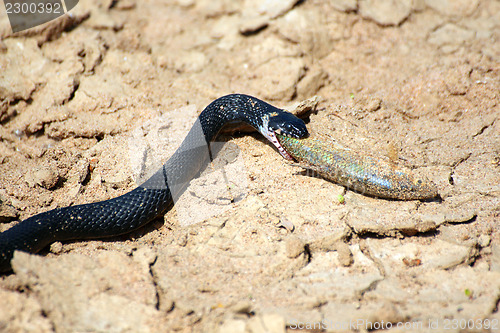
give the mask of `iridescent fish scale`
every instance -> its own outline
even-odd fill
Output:
[[[325,178],[360,193],[378,197],[403,200],[430,199],[438,197],[437,189],[434,183],[424,177],[417,176],[412,170],[395,164],[383,158],[378,159],[370,156],[363,155],[330,141],[313,138],[297,139],[277,134],[278,139],[287,152],[304,167],[315,171]]]

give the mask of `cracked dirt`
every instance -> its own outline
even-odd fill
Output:
[[[390,323],[394,332],[462,332],[465,321],[470,332],[500,330],[500,120],[500,2],[494,0],[454,1],[407,0],[263,1],[200,0],[144,1],[126,0],[104,1],[84,0],[66,17],[12,36],[4,11],[0,20],[0,232],[30,216],[53,208],[108,199],[131,190],[174,152],[204,106],[217,97],[234,92],[249,94],[293,110],[297,102],[307,99],[314,109],[303,116],[311,133],[326,135],[343,145],[376,156],[386,156],[431,178],[437,184],[443,202],[391,201],[362,196],[319,178],[311,177],[287,162],[258,134],[231,130],[220,139],[232,143],[232,152],[225,155],[232,162],[199,178],[163,219],[133,233],[111,239],[55,243],[38,255],[17,253],[13,261],[14,274],[0,276],[0,332],[290,332],[300,327],[318,332],[365,332],[366,325],[352,326],[345,323]]]

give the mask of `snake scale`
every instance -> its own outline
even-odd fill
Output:
[[[244,122],[255,128],[275,146],[284,158],[297,161],[307,168],[313,169],[326,178],[355,191],[378,197],[403,200],[430,199],[438,196],[435,185],[425,178],[414,175],[412,171],[382,159],[365,156],[332,142],[328,143],[318,139],[308,137],[308,131],[303,121],[289,113],[251,96],[239,94],[232,94],[216,99],[204,109],[180,146],[165,164],[151,177],[135,189],[121,196],[105,201],[54,209],[31,217],[17,224],[0,235],[0,272],[10,271],[11,267],[10,263],[15,250],[36,253],[54,241],[78,239],[93,239],[125,234],[143,226],[154,219],[162,215],[174,205],[173,198],[178,197],[212,157],[208,146],[225,124],[233,122]]]
[[[277,147],[279,151],[285,158],[289,157],[279,143],[274,132],[279,131],[291,137],[298,138],[306,137],[308,132],[304,122],[290,113],[275,107],[254,97],[240,94],[233,94],[218,98],[209,104],[201,113],[181,145],[164,165],[144,183],[128,193],[112,199],[104,201],[55,209],[35,215],[15,225],[0,235],[0,271],[7,271],[11,269],[10,263],[15,250],[36,253],[54,241],[60,241],[76,239],[93,239],[114,236],[131,232],[165,213],[173,204],[173,198],[185,189],[191,180],[199,173],[210,157],[209,143],[213,140],[224,125],[231,122],[245,122],[256,129]]]

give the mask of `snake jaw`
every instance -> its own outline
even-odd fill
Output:
[[[293,157],[289,154],[279,141],[276,134],[298,138],[303,137],[308,135],[307,129],[305,126],[304,122],[295,116],[287,112],[280,110],[280,112],[269,114],[263,116],[263,124],[259,127],[259,131],[276,147],[284,159],[294,161]]]
[[[276,136],[274,131],[268,131],[265,135],[266,138],[271,142],[272,142],[282,156],[284,158],[288,160],[293,160],[293,158],[285,149],[280,143],[277,137]],[[280,130],[276,130],[280,132],[282,131]]]

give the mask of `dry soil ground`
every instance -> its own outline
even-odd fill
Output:
[[[339,200],[343,187],[301,173],[301,169],[286,163],[268,143],[255,133],[234,132],[223,136],[241,152],[222,177],[219,170],[198,181],[163,219],[130,235],[103,240],[56,243],[40,255],[15,254],[14,273],[0,277],[0,332],[283,332],[301,327],[332,332],[355,331],[392,326],[394,332],[445,332],[480,331],[500,330],[500,120],[500,2],[495,0],[274,0],[143,0],[82,0],[69,16],[13,36],[3,10],[0,19],[0,215],[2,231],[30,216],[53,208],[113,198],[134,188],[143,173],[162,163],[176,148],[202,108],[217,97],[234,92],[251,94],[283,108],[318,95],[316,109],[306,118],[310,132],[327,135],[344,145],[375,155],[386,155],[429,176],[437,185],[444,202],[388,201],[345,192],[343,205]]]

